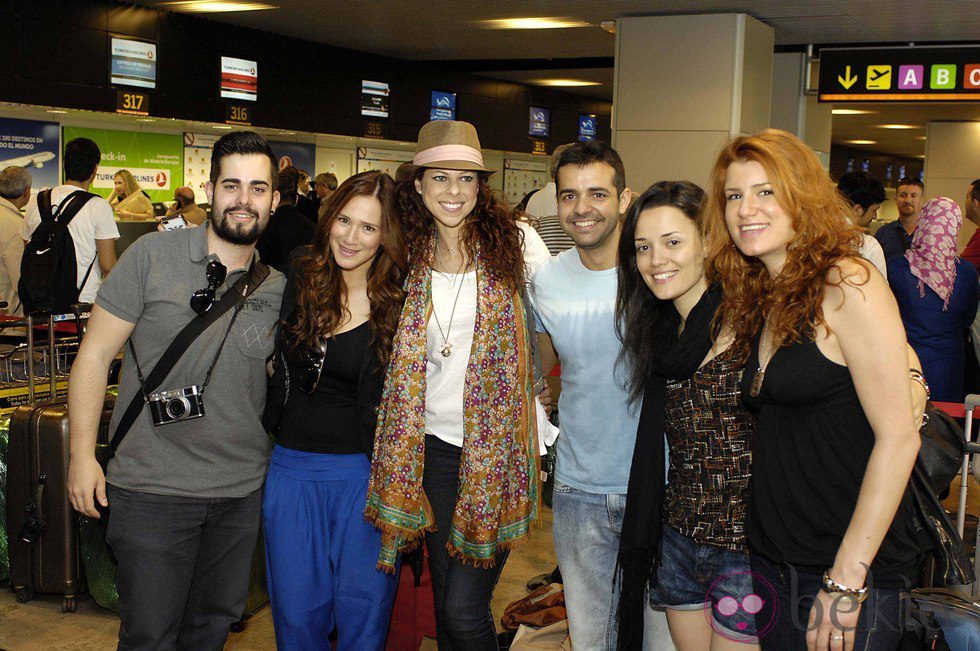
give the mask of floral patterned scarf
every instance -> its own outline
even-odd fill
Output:
[[[473,344],[469,355],[464,388],[464,434],[460,473],[460,486],[447,546],[450,553],[483,568],[492,566],[498,550],[510,549],[526,539],[539,511],[539,460],[533,392],[532,353],[528,317],[520,294],[483,271],[485,267],[477,253],[477,311]],[[425,531],[435,528],[432,510],[422,487],[424,460],[426,376],[426,326],[431,313],[431,276],[428,260],[418,260],[406,281],[407,296],[394,342],[381,405],[365,516],[383,532],[378,567],[393,572],[398,552],[410,550],[417,546]]]
[[[937,293],[944,303],[944,312],[948,307],[948,303],[955,283],[957,259],[957,237],[962,224],[962,217],[960,209],[956,202],[946,197],[938,197],[929,201],[923,208],[912,239],[910,249],[904,253],[910,264],[911,273],[919,280],[920,297],[925,295],[925,286],[928,286]]]

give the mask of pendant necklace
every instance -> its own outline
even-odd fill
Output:
[[[764,380],[766,369],[771,358],[770,352],[772,347],[772,341],[767,341],[767,337],[769,326],[769,316],[767,315],[764,324],[760,345],[757,370],[753,377],[750,389],[750,396],[754,398],[759,396]],[[765,345],[765,350],[763,351],[763,345]]]
[[[448,358],[452,355],[453,344],[449,342],[449,338],[453,322],[455,311],[464,281],[461,273],[465,264],[465,258],[461,263],[455,275],[459,281],[459,286],[452,306],[449,323],[445,332],[439,320],[433,301],[432,314],[436,321],[437,327],[443,340],[443,344],[440,350],[441,355]],[[457,249],[448,249],[456,253]]]

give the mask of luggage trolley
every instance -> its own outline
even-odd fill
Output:
[[[980,405],[980,394],[971,394],[965,397],[964,408],[964,433],[966,448],[961,467],[959,499],[956,522],[957,531],[961,537],[964,536],[970,471],[969,467],[971,456],[975,454],[980,454],[980,436],[975,443],[972,436],[974,409]],[[980,527],[978,527],[974,550],[974,570],[975,580],[969,587],[970,593],[974,599],[980,598]],[[974,471],[980,473],[976,466]],[[980,464],[980,456],[976,461]]]
[[[2,325],[26,329],[26,342],[13,345],[5,354],[0,369],[0,380],[13,384],[14,399],[20,401],[26,397],[27,404],[14,409],[11,415],[8,443],[5,520],[9,554],[10,586],[20,603],[28,601],[36,594],[62,594],[62,612],[76,612],[77,594],[85,590],[85,577],[81,569],[77,517],[67,498],[68,442],[67,400],[58,396],[59,382],[63,388],[82,336],[81,319],[87,318],[89,306],[73,306],[73,313],[61,315],[33,314],[22,320],[8,320]],[[77,331],[66,335],[62,323],[75,320]],[[40,350],[37,329],[46,328],[47,339]],[[45,377],[50,385],[48,395],[36,389]],[[102,414],[106,432],[110,410]]]

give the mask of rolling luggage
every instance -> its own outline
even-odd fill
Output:
[[[67,404],[64,398],[17,408],[11,416],[8,447],[8,472],[6,494],[9,543],[10,585],[20,603],[28,601],[38,594],[63,594],[62,612],[75,612],[77,595],[85,590],[85,580],[80,561],[77,517],[68,498],[67,487],[69,443]],[[115,398],[108,395],[99,430],[99,442],[107,442],[109,420]]]

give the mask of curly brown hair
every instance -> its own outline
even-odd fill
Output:
[[[815,337],[815,325],[827,326],[822,309],[825,287],[846,282],[858,285],[867,282],[868,276],[861,280],[840,275],[838,264],[845,258],[857,260],[862,231],[847,221],[848,206],[809,147],[793,135],[780,130],[768,129],[755,135],[735,138],[722,150],[712,170],[704,220],[708,252],[707,273],[709,282],[720,282],[724,297],[713,324],[716,337],[723,327],[730,328],[735,336],[733,347],[743,362],[748,358],[753,339],[761,331],[767,314],[771,314],[770,327],[773,338],[773,348]],[[760,260],[744,255],[734,244],[725,219],[726,198],[725,185],[727,170],[733,162],[755,161],[764,168],[779,206],[791,219],[795,236],[788,245],[785,264],[778,276],[772,278]]]
[[[478,190],[476,206],[464,220],[459,240],[468,257],[473,260],[477,251],[486,272],[517,291],[525,284],[525,268],[523,255],[524,235],[506,206],[495,197],[488,184],[486,174],[474,172],[478,175]],[[424,204],[421,196],[415,187],[415,181],[421,181],[426,168],[417,168],[410,181],[398,185],[399,209],[406,235],[408,253],[411,264],[431,264],[436,231],[435,218]]]
[[[329,245],[330,230],[343,209],[352,198],[361,196],[377,198],[381,206],[381,245],[368,271],[367,293],[370,303],[370,324],[372,331],[372,343],[382,363],[387,363],[405,294],[403,284],[407,269],[406,252],[403,233],[395,208],[395,185],[390,175],[373,169],[350,177],[329,196],[325,213],[319,223],[310,251],[296,260],[297,280],[297,319],[290,331],[295,338],[294,345],[315,346],[319,338],[329,336],[351,316],[346,302],[347,290],[341,268],[337,265]]]

